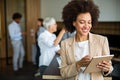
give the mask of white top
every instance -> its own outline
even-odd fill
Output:
[[[89,55],[89,46],[88,39],[87,41],[79,42],[75,44],[75,50],[76,48],[75,53],[75,57],[76,61],[79,61],[80,60],[87,55]],[[85,73],[81,72],[84,71],[85,67],[81,67],[80,70],[79,74],[78,75],[78,80],[90,80],[90,74],[89,73]]]
[[[46,65],[44,66],[49,66],[49,65],[56,53],[60,48],[60,46],[59,45],[55,46],[54,45],[54,41],[56,38],[56,36],[55,35],[51,33],[46,30],[44,32],[39,35],[38,40],[38,44],[40,48],[41,54],[41,56],[39,58],[40,62],[39,60],[39,66]]]
[[[11,40],[21,40],[22,39],[22,35],[20,27],[20,25],[14,21],[10,24],[9,25],[8,27],[9,33]]]

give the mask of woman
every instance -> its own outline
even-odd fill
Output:
[[[38,39],[38,36],[45,31],[45,28],[43,26],[43,19],[42,18],[38,18],[37,23],[38,27],[36,35],[36,39]],[[36,41],[37,52],[36,57],[36,62],[38,68],[39,66],[39,56],[41,55],[39,46],[38,45],[38,41]]]
[[[63,21],[65,25],[65,27],[68,31],[73,32],[76,30],[76,32],[75,36],[65,40],[61,43],[61,61],[62,59],[61,67],[60,71],[63,78],[66,78],[66,80],[104,80],[103,77],[103,75],[108,75],[113,69],[111,63],[109,62],[103,61],[96,66],[102,70],[102,72],[88,73],[83,73],[84,68],[88,65],[92,57],[95,56],[109,55],[110,54],[109,49],[108,42],[107,38],[102,36],[90,33],[91,28],[94,27],[98,20],[99,15],[99,11],[98,7],[94,4],[92,0],[73,0],[67,4],[63,9],[62,15]]]
[[[53,33],[57,31],[57,25],[55,19],[51,17],[47,17],[43,22],[43,26],[44,26],[46,30],[42,33],[39,35],[38,42],[39,48],[40,46],[41,56],[39,58],[40,62],[39,60],[40,73],[43,74],[44,70],[48,67],[46,66],[50,66],[49,65],[56,53],[60,48],[59,45],[59,41],[60,43],[61,39],[65,32],[65,29],[62,29],[56,39],[55,33],[54,35]]]
[[[43,31],[44,33],[45,29],[43,26],[43,19],[42,18],[38,18],[37,23],[38,28],[37,31],[37,38]]]

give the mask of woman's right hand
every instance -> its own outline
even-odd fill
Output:
[[[76,65],[77,69],[81,67],[84,67],[88,65],[91,59],[89,55],[86,55],[86,56],[81,59],[81,60],[76,62]]]

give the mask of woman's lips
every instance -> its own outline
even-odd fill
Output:
[[[82,29],[82,32],[86,33],[87,31],[88,33],[88,29]]]

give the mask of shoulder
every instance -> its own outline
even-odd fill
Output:
[[[74,41],[74,36],[71,37],[66,39],[61,42],[61,46],[64,45],[72,44]]]
[[[74,35],[73,37],[70,37],[62,41],[67,42],[72,42],[70,41],[74,39]]]
[[[50,36],[56,36],[54,34],[50,35],[46,29],[45,31],[40,34],[39,37],[39,38],[44,39],[48,39],[52,37]]]
[[[13,26],[13,23],[11,23],[7,26],[9,27]]]
[[[45,30],[45,29],[42,25],[40,28]]]
[[[47,36],[46,32],[45,31],[43,32],[39,35],[39,38],[43,38]]]
[[[19,25],[17,23],[13,21],[14,22],[12,22],[7,26],[10,27],[14,27],[14,29],[16,25],[17,26]]]
[[[8,25],[8,29],[14,29],[14,25],[13,22]]]
[[[39,30],[44,31],[45,29],[45,28],[41,26],[39,29]]]
[[[39,41],[46,39],[47,35],[45,32],[46,31],[42,32],[40,35],[39,33],[38,40],[41,40]]]
[[[90,35],[92,38],[99,39],[104,39],[108,37],[102,35],[90,33]]]
[[[108,42],[108,41],[107,37],[102,35],[90,33],[90,40],[96,43],[103,44],[106,42]]]

